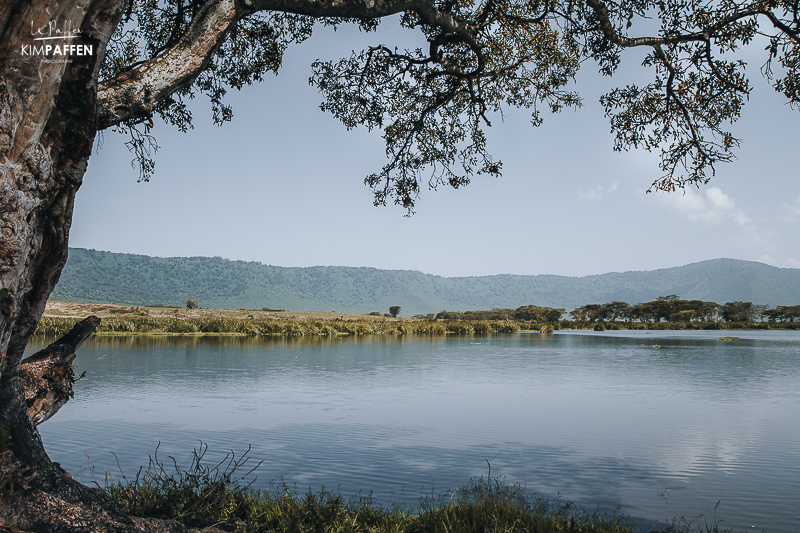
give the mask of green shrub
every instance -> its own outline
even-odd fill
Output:
[[[52,336],[58,337],[63,335],[70,331],[80,319],[74,318],[50,317],[42,317],[37,327],[35,334],[49,337]]]
[[[512,333],[520,330],[520,325],[515,322],[494,322],[494,331],[497,333]]]
[[[486,334],[490,332],[489,324],[483,321],[479,321],[474,323],[472,328],[474,333],[479,334]]]

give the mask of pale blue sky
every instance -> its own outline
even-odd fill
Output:
[[[658,269],[721,257],[760,261],[782,267],[800,268],[800,183],[798,179],[798,114],[759,76],[760,46],[753,52],[751,74],[755,89],[734,132],[745,141],[734,163],[718,166],[716,177],[706,187],[668,195],[644,193],[658,175],[657,155],[641,151],[617,154],[597,97],[613,83],[625,84],[644,71],[637,59],[628,59],[624,75],[609,81],[593,74],[592,64],[586,64],[577,84],[586,105],[548,118],[540,128],[533,128],[525,111],[509,110],[488,129],[489,151],[504,162],[502,178],[476,177],[466,189],[423,190],[415,216],[405,219],[402,207],[375,208],[363,178],[384,165],[384,148],[379,132],[349,131],[317,107],[323,98],[307,83],[313,59],[345,57],[352,50],[380,42],[395,43],[382,33],[362,34],[344,29],[334,33],[330,29],[319,31],[309,42],[289,49],[280,75],[228,96],[236,116],[222,128],[211,125],[209,106],[200,100],[195,107],[195,129],[184,135],[163,124],[154,130],[160,144],[155,175],[149,183],[139,183],[121,136],[106,131],[102,148],[93,156],[76,204],[70,246],[158,256],[218,256],[282,266],[342,265],[415,270],[446,276],[513,274],[554,274],[578,276],[616,271]]]

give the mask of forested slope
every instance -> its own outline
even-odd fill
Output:
[[[144,305],[161,304],[183,306],[188,298],[198,300],[203,307],[259,309],[263,307],[297,310],[335,311],[361,313],[387,310],[390,305],[401,305],[403,316],[447,310],[453,311],[499,307],[514,308],[525,305],[573,308],[590,303],[602,303],[617,300],[634,304],[673,294],[685,299],[697,299],[721,303],[739,300],[772,306],[800,304],[800,269],[782,269],[755,262],[727,259],[710,260],[679,267],[643,272],[611,273],[577,278],[553,275],[522,276],[512,275],[448,278],[413,271],[381,270],[373,268],[333,267],[284,268],[254,262],[232,261],[217,257],[163,258],[71,248],[69,259],[51,299],[56,300]]]

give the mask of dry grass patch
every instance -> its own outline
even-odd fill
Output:
[[[187,309],[183,307],[151,306],[129,306],[113,304],[101,304],[48,301],[43,316],[83,318],[93,315],[103,318],[131,316],[146,316],[154,318],[205,318],[246,319],[274,319],[352,321],[381,322],[402,321],[402,319],[351,313],[311,311],[279,311],[216,309]]]

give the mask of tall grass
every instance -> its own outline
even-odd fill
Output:
[[[103,334],[225,334],[255,336],[282,336],[393,335],[415,334],[422,335],[511,333],[523,329],[538,330],[542,325],[528,322],[482,321],[367,321],[309,320],[257,318],[202,317],[197,318],[133,316],[104,318],[96,333]],[[36,335],[59,336],[69,331],[80,319],[64,317],[43,317],[36,331]]]
[[[282,336],[395,335],[414,334],[418,335],[481,334],[511,333],[522,330],[539,331],[548,324],[525,321],[412,320],[394,321],[325,320],[280,318],[232,318],[221,316],[213,316],[186,318],[131,315],[105,318],[96,332],[103,334],[142,334],[169,335],[192,334],[263,336]],[[605,329],[646,329],[651,330],[686,329],[800,329],[800,323],[720,323],[716,322],[700,323],[610,323],[602,323]],[[78,318],[48,316],[42,318],[36,331],[36,335],[59,336],[67,332],[78,322]],[[559,325],[563,328],[590,329],[598,324],[569,322],[564,321]]]
[[[479,478],[454,491],[422,499],[416,508],[382,506],[370,497],[358,496],[347,499],[328,491],[298,495],[283,483],[265,491],[255,491],[245,480],[256,468],[249,469],[247,453],[238,458],[230,454],[216,465],[208,466],[204,463],[205,447],[201,443],[188,470],[181,470],[172,459],[172,467],[166,467],[156,454],[145,471],[140,470],[134,479],[113,482],[106,478],[105,491],[131,516],[177,520],[194,529],[224,525],[226,531],[260,532],[424,533],[633,533],[642,530],[626,518],[585,511],[570,504],[553,503],[533,497],[522,487],[509,485],[496,478]],[[709,533],[718,532],[715,524],[704,529]],[[689,526],[677,530],[689,531]]]

